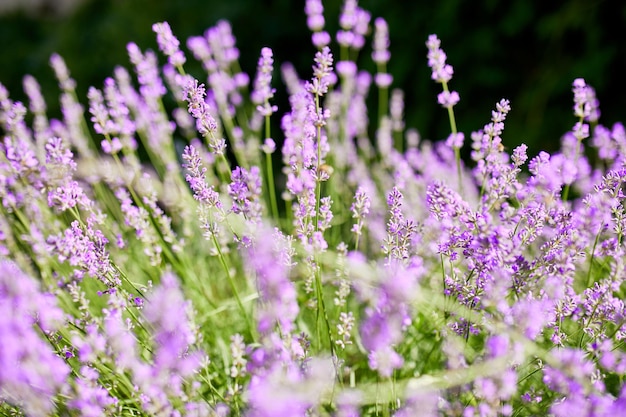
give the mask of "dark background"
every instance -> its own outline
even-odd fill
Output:
[[[458,127],[467,135],[487,123],[495,103],[501,98],[510,98],[512,107],[503,137],[506,145],[511,148],[522,142],[529,144],[531,156],[543,149],[550,151],[556,149],[561,135],[573,125],[571,84],[574,78],[583,77],[596,89],[602,114],[600,122],[607,125],[626,119],[626,2],[585,0],[559,1],[531,0],[437,0],[360,0],[359,5],[372,13],[372,18],[383,17],[389,22],[392,54],[389,70],[394,76],[393,86],[405,90],[407,126],[417,128],[423,137],[435,140],[445,138],[449,132],[447,113],[436,104],[436,95],[441,89],[431,81],[426,59],[425,41],[429,33],[437,33],[456,73],[449,86],[459,92],[462,99],[456,109]],[[58,89],[47,59],[53,51],[62,54],[78,84],[79,97],[84,104],[87,89],[91,84],[99,87],[117,64],[129,67],[125,46],[132,41],[144,49],[157,49],[151,26],[153,22],[167,20],[183,45],[188,37],[199,35],[219,19],[230,20],[241,54],[241,66],[253,77],[261,47],[273,47],[277,66],[286,60],[295,64],[302,78],[309,78],[314,51],[303,8],[304,1],[282,0],[189,0],[177,2],[168,0],[86,0],[73,13],[61,16],[50,5],[0,16],[0,80],[9,90],[13,99],[24,100],[20,81],[25,73],[34,75],[42,85],[52,117],[58,114]],[[327,31],[335,35],[342,1],[324,1]],[[372,69],[369,43],[361,55],[362,66]],[[190,64],[193,59],[188,52],[188,69],[195,76],[202,77],[198,67]],[[283,96],[278,96],[280,115],[287,110]],[[275,86],[282,92],[282,85],[275,82]]]

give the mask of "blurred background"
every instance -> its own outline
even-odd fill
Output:
[[[599,122],[609,126],[626,118],[626,2],[615,0],[582,0],[560,1],[530,0],[437,0],[360,0],[359,5],[372,13],[372,17],[383,17],[389,23],[392,55],[388,70],[395,76],[393,86],[405,90],[407,126],[417,128],[423,138],[434,140],[445,138],[449,132],[447,113],[435,103],[440,86],[432,83],[427,65],[425,41],[429,33],[437,33],[456,73],[449,86],[459,92],[462,99],[456,109],[458,127],[467,135],[487,123],[496,102],[502,98],[510,99],[512,108],[503,137],[506,146],[512,148],[523,142],[529,145],[529,154],[557,149],[560,138],[576,121],[572,113],[571,82],[581,76],[596,89],[602,115]],[[0,0],[0,82],[6,86],[14,100],[25,100],[21,85],[24,74],[34,75],[42,85],[51,116],[58,115],[58,87],[47,62],[51,53],[56,52],[64,57],[77,84],[81,102],[86,103],[86,91],[90,85],[100,86],[116,65],[130,67],[126,53],[126,43],[133,41],[143,49],[157,49],[151,23],[167,20],[183,45],[188,37],[198,35],[221,19],[230,20],[240,50],[242,68],[253,76],[261,47],[269,46],[274,50],[276,65],[290,60],[304,79],[309,77],[314,52],[303,9],[305,1],[279,0]],[[326,29],[333,35],[337,30],[342,0],[325,0]],[[369,43],[361,55],[362,66],[372,69]],[[278,95],[279,114],[288,111],[284,95]],[[199,67],[187,66],[192,75],[200,77]],[[280,93],[283,87],[274,82]]]

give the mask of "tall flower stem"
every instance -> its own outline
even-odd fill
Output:
[[[277,222],[279,217],[278,210],[275,187],[273,172],[272,155],[270,152],[265,152],[266,156],[266,177],[268,193],[269,193],[271,213],[272,216]],[[265,119],[265,137],[270,139],[270,116],[266,114]]]
[[[462,173],[460,152],[460,148],[454,146],[454,151],[457,170],[457,174],[459,189],[460,190],[462,189],[461,185],[462,181]],[[455,117],[454,111],[452,106],[447,106],[447,110],[448,114],[451,132],[455,136],[458,132]],[[449,93],[447,82],[442,82],[442,87],[444,92]]]

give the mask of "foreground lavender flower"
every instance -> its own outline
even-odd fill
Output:
[[[203,353],[191,347],[197,342],[197,335],[189,319],[190,313],[190,305],[185,300],[181,292],[177,278],[172,273],[165,273],[161,278],[161,285],[150,295],[144,308],[144,314],[148,322],[154,329],[154,347],[153,366],[135,369],[135,380],[144,393],[148,398],[144,405],[145,411],[154,412],[170,405],[172,400],[182,395],[184,381],[199,369]]]
[[[66,386],[70,368],[63,360],[52,351],[51,347],[44,339],[52,336],[51,332],[59,328],[64,317],[62,310],[57,305],[53,295],[41,293],[35,280],[21,271],[14,263],[0,259],[0,399],[21,407],[30,416],[47,416],[52,414],[55,407],[55,398]]]
[[[275,245],[268,245],[256,239],[258,243],[249,250],[249,261],[255,272],[262,302],[258,316],[258,330],[262,335],[272,331],[277,324],[283,334],[288,334],[293,330],[294,322],[299,311],[294,285],[289,281],[288,272],[292,265],[291,256],[291,240],[283,235],[280,231],[276,230],[271,234]],[[271,233],[264,230],[265,234]],[[260,229],[259,234],[264,232]]]

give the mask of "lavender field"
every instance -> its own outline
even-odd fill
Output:
[[[449,116],[449,137],[428,141],[404,122],[404,95],[386,69],[393,54],[387,23],[359,7],[356,0],[345,0],[337,33],[327,33],[322,0],[307,0],[305,10],[314,48],[310,73],[300,74],[288,63],[275,68],[271,46],[260,50],[256,74],[242,73],[233,28],[224,20],[197,36],[179,41],[166,21],[153,24],[159,52],[128,43],[128,60],[82,98],[61,55],[49,57],[59,88],[59,97],[43,97],[36,78],[24,76],[25,102],[15,101],[0,83],[0,416],[338,416],[516,416],[626,416],[626,284],[624,184],[626,180],[626,128],[620,123],[604,127],[594,89],[582,78],[572,79],[571,125],[564,126],[559,152],[529,155],[520,131],[518,146],[507,150],[500,139],[516,104],[497,96],[479,131],[458,132],[454,108],[463,98],[454,89],[453,56],[445,56],[445,41],[434,34],[423,40],[420,56],[441,93],[421,100]],[[357,59],[370,51],[375,73],[358,68]],[[51,101],[61,102],[62,118],[48,117],[46,108]],[[204,73],[192,74],[184,68],[189,59],[201,62]],[[279,90],[289,95],[289,108],[278,108],[275,96]]]

